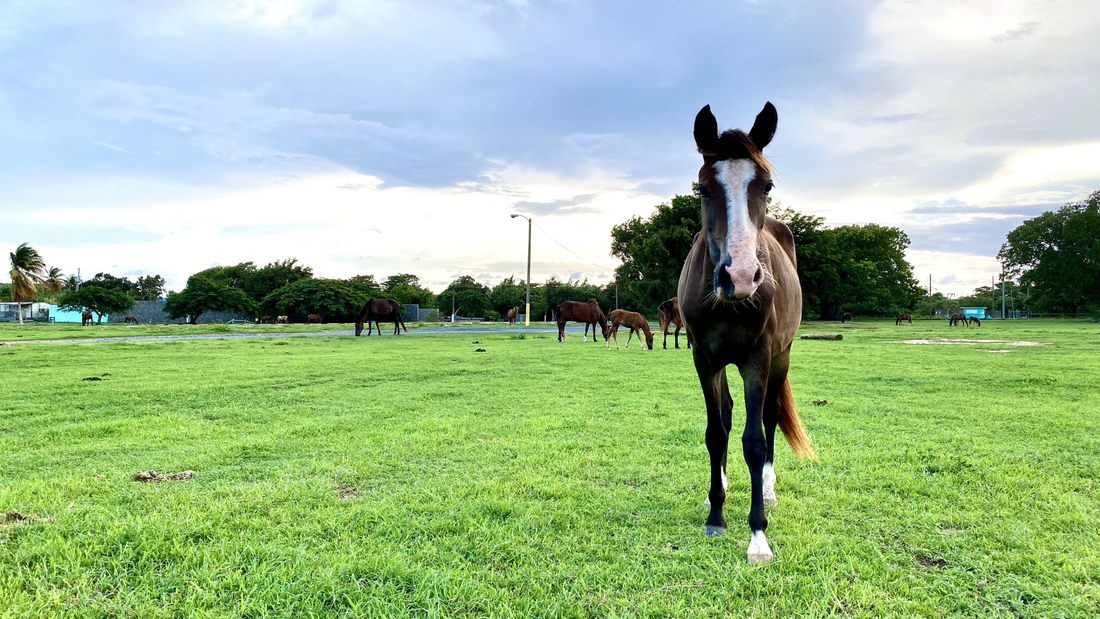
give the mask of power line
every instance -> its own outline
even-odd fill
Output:
[[[537,224],[533,225],[541,231],[541,232],[568,252],[580,259],[592,265],[604,270],[614,272],[614,269],[599,265],[578,254],[555,239]]]

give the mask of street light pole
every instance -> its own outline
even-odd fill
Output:
[[[532,230],[532,222],[531,218],[517,214],[511,214],[511,218],[522,217],[528,220],[529,224],[528,235],[527,277],[526,280],[526,296],[525,319],[525,326],[529,326],[530,322],[531,304],[531,252]]]

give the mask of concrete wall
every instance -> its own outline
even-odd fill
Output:
[[[184,323],[187,319],[171,320],[163,309],[164,301],[137,301],[129,311],[123,314],[112,314],[107,318],[108,322],[123,322],[126,316],[135,316],[140,323]],[[253,322],[255,317],[250,314],[239,314],[220,312],[205,312],[199,316],[198,323],[202,324],[217,323],[223,323],[233,320]]]

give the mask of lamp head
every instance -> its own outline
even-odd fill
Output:
[[[518,215],[514,213],[510,215],[511,218],[515,218],[519,216]]]

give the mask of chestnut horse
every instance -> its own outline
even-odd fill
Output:
[[[509,309],[507,313],[507,318],[510,326],[514,326],[516,322],[518,315],[518,307],[514,307]]]
[[[308,314],[307,317],[307,324],[315,323],[320,324],[322,323],[322,316],[315,314]]]
[[[127,324],[131,324],[137,325],[139,322],[137,318],[133,316],[127,316],[125,317],[124,318],[124,323]]]
[[[605,315],[599,306],[597,300],[593,298],[584,303],[573,301],[565,301],[558,306],[558,342],[566,341],[565,328],[567,322],[572,321],[585,323],[585,330],[584,341],[587,342],[587,336],[589,325],[593,330],[593,340],[596,341],[596,324],[600,325],[602,333],[606,341],[609,334],[609,329]]]
[[[91,311],[86,310],[81,313],[82,321],[82,326],[86,326],[88,324],[94,322],[93,315]]]
[[[675,324],[674,344],[676,349],[680,348],[678,344],[678,337],[683,324],[679,309],[678,300],[676,296],[658,306],[659,331],[664,335],[663,344],[663,348],[667,350],[667,337],[670,324]],[[689,337],[686,346],[690,349],[692,345]]]
[[[896,318],[895,325],[899,325],[903,322],[908,321],[909,325],[912,325],[912,315],[907,313],[903,313]]]
[[[380,322],[394,322],[394,335],[399,334],[401,328],[408,332],[402,317],[403,307],[395,299],[372,299],[365,304],[356,322],[355,335],[360,336],[365,321],[368,327],[368,337],[372,332],[372,320],[377,327],[381,335]]]
[[[747,550],[749,562],[769,562],[774,558],[765,535],[767,524],[764,503],[775,504],[774,437],[777,425],[798,458],[817,459],[798,415],[788,377],[791,347],[802,315],[802,296],[797,272],[794,239],[787,225],[766,215],[767,196],[772,188],[772,168],[761,152],[774,136],[778,113],[769,101],[757,117],[750,133],[730,129],[720,134],[709,104],[695,117],[694,138],[704,162],[699,172],[702,231],[697,234],[680,276],[677,294],[683,319],[694,344],[693,358],[707,409],[706,444],[710,459],[709,513],[704,531],[709,535],[723,535],[728,528],[723,513],[727,484],[726,467],[729,435],[733,427],[734,402],[727,380],[727,365],[735,365],[743,381],[745,421],[741,444],[751,483],[751,504],[747,520],[752,534]]]
[[[625,348],[628,349],[631,338],[637,333],[641,342],[643,332],[645,335],[645,344],[651,351],[653,347],[653,335],[649,327],[648,321],[641,314],[620,309],[612,311],[610,315],[611,322],[610,333],[615,341],[617,351],[619,348],[617,341],[617,332],[621,324],[627,326],[630,330]],[[610,347],[610,341],[605,337],[608,350]]]

